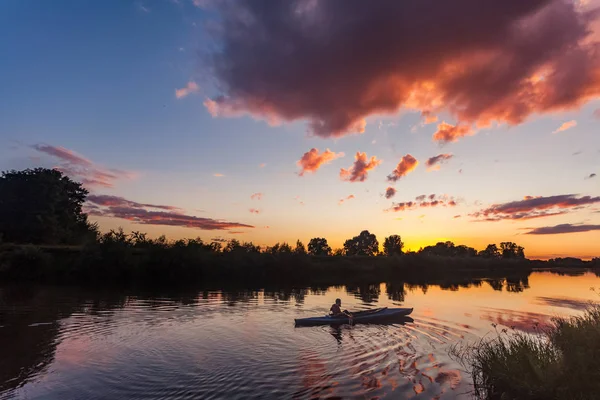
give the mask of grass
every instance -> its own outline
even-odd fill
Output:
[[[451,350],[451,354],[460,360],[470,373],[474,384],[474,393],[477,398],[493,400],[544,399],[572,399],[577,400],[598,399],[600,395],[600,306],[591,306],[584,315],[568,319],[556,318],[550,327],[534,335],[503,330],[493,339],[483,339],[474,345],[457,345]]]

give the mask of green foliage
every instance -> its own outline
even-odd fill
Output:
[[[327,242],[326,238],[313,238],[309,241],[308,248],[308,254],[315,256],[329,256],[331,253],[331,249]]]
[[[87,215],[83,213],[82,207],[88,192],[81,184],[73,181],[58,171],[51,169],[38,168],[19,171],[5,171],[0,177],[0,234],[5,242],[40,244],[80,244],[84,242],[96,240],[98,232],[97,226],[88,222]]]
[[[386,237],[384,241],[383,247],[385,255],[390,256],[397,254],[402,254],[404,245],[399,235],[391,235]]]
[[[479,398],[492,400],[517,399],[596,399],[600,390],[600,306],[594,306],[586,311],[585,315],[568,319],[556,319],[550,328],[535,335],[520,333],[510,333],[504,330],[493,339],[484,339],[472,346],[456,346],[450,353],[460,359],[470,372],[474,382],[475,395]]]
[[[364,230],[357,236],[351,239],[346,240],[344,244],[344,248],[346,255],[353,256],[372,256],[376,255],[379,251],[379,244],[377,240],[375,235],[370,233],[368,230]]]

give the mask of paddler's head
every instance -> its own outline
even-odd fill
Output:
[[[335,302],[337,305],[341,305],[341,299],[337,298],[335,301]]]

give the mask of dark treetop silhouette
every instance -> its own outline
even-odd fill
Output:
[[[2,172],[0,179],[0,237],[6,242],[42,244],[78,244],[87,239],[96,240],[97,226],[88,222],[87,215],[82,212],[82,207],[88,192],[80,183],[75,182],[57,170],[38,168],[21,171],[12,171]]]

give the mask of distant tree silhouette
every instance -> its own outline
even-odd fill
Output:
[[[388,256],[395,254],[402,254],[404,245],[399,235],[391,235],[386,237],[383,245],[384,253]]]
[[[469,247],[465,245],[459,245],[454,247],[454,256],[457,257],[473,257],[477,256],[477,250],[471,247]]]
[[[228,241],[226,246],[223,248],[223,252],[228,253],[234,252],[237,251],[242,250],[241,244],[237,239],[233,239],[229,241]]]
[[[316,256],[327,256],[331,254],[331,249],[327,242],[326,238],[312,238],[308,245],[308,254]]]
[[[483,250],[479,252],[479,256],[486,258],[497,258],[501,257],[501,253],[496,244],[488,244],[488,246]]]
[[[276,254],[288,254],[293,252],[292,248],[288,243],[284,242],[282,243],[277,243],[271,247],[267,247],[266,251],[267,253]]]
[[[368,230],[364,230],[357,236],[351,239],[346,240],[344,244],[344,248],[346,255],[352,256],[356,255],[365,256],[373,256],[377,254],[379,250],[379,244],[377,240],[375,235],[370,233]]]
[[[524,252],[524,248],[512,242],[501,242],[500,246],[502,258],[510,259],[514,258],[521,259],[525,258]]]
[[[427,246],[419,251],[419,253],[430,255],[446,257],[473,257],[477,256],[477,252],[474,248],[463,245],[455,246],[454,242],[448,241],[444,242],[439,242],[432,246]]]
[[[340,248],[338,248],[334,250],[332,254],[334,255],[332,256],[344,256],[344,250]]]
[[[454,251],[455,246],[453,242],[449,241],[444,242],[439,242],[432,246],[427,246],[418,252],[427,255],[442,256],[447,256],[449,257],[454,256],[455,250]]]
[[[306,249],[303,243],[299,240],[297,240],[296,245],[296,246],[293,251],[295,255],[296,254],[299,255],[303,255],[307,254]]]
[[[82,210],[88,191],[79,183],[75,182],[60,172],[52,169],[38,168],[19,171],[14,170],[2,172],[0,179],[0,234],[5,242],[41,244],[78,244],[87,240],[95,240],[98,233],[97,226],[89,222],[86,215]]]

